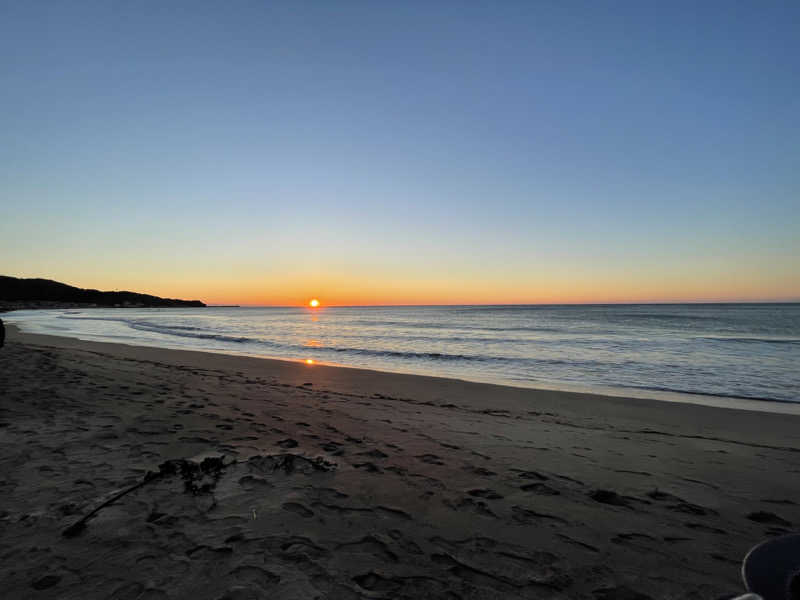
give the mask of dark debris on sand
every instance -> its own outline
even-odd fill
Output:
[[[178,476],[184,481],[184,492],[195,496],[212,494],[224,470],[236,461],[226,462],[224,456],[205,457],[201,462],[184,459],[173,459],[161,463],[157,472],[148,471],[140,482],[114,495],[97,506],[83,517],[63,531],[62,535],[69,538],[79,535],[85,528],[89,520],[95,516],[102,510],[129,494],[154,481],[170,477]],[[253,456],[246,462],[261,472],[268,473],[282,472],[288,475],[296,471],[306,473],[317,471],[331,471],[336,465],[319,457],[311,459],[299,455],[287,454]]]

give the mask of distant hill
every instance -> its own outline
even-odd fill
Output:
[[[206,307],[204,303],[198,300],[188,300],[168,299],[150,295],[124,291],[101,291],[93,289],[83,289],[47,279],[25,279],[6,276],[0,276],[0,309],[10,310],[27,308],[96,307]]]

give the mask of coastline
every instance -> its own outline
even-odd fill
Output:
[[[319,369],[342,369],[358,371],[377,375],[425,378],[429,383],[438,382],[445,385],[449,382],[514,390],[525,390],[537,395],[546,394],[567,394],[580,397],[580,401],[587,402],[593,399],[612,398],[625,401],[664,402],[712,407],[716,408],[793,415],[800,415],[800,402],[745,398],[642,388],[587,387],[564,385],[548,388],[470,380],[436,376],[412,372],[380,370],[354,366],[324,362],[315,360],[310,368]],[[163,350],[267,361],[274,361],[278,363],[301,364],[305,369],[309,368],[302,359],[295,359],[219,351],[210,349],[202,350],[190,350],[164,346],[153,346],[89,340],[76,337],[24,332],[17,324],[7,323],[7,328],[14,328],[15,334],[31,341],[47,342],[47,338],[56,338],[49,342],[61,348],[66,342],[56,340],[73,340],[77,342],[153,350]],[[399,385],[396,380],[393,385]]]
[[[193,597],[212,600],[239,598],[558,598],[711,598],[740,593],[739,564],[747,549],[767,537],[790,531],[800,520],[800,417],[689,404],[517,388],[430,377],[190,351],[130,346],[24,333],[12,326],[0,354],[0,466],[3,470],[0,554],[6,567],[0,585],[19,598]],[[63,535],[88,515],[92,515],[74,536]],[[128,490],[127,494],[105,507],[103,503]]]

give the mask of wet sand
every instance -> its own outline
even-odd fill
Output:
[[[136,347],[25,334],[10,326],[6,346],[0,350],[0,584],[8,598],[451,598],[590,598],[594,599],[715,598],[740,592],[739,563],[749,547],[766,537],[793,530],[800,520],[800,417],[667,402],[521,389],[426,377],[204,353]]]

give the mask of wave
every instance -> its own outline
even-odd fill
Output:
[[[327,351],[331,352],[380,357],[390,357],[406,359],[412,359],[416,358],[445,361],[450,360],[475,361],[502,360],[502,357],[493,357],[473,355],[441,353],[442,352],[413,352],[389,350],[377,350],[360,348],[342,347],[325,347],[321,348],[315,348],[315,350]]]
[[[725,336],[703,336],[694,339],[725,342],[744,343],[760,343],[783,344],[789,344],[800,345],[800,339],[796,338],[771,338],[749,337]]]
[[[319,347],[311,348],[298,346],[297,348],[307,352],[311,350],[319,352],[338,353],[346,353],[354,355],[406,359],[421,359],[437,361],[462,361],[501,364],[510,364],[530,366],[569,366],[589,368],[610,368],[613,364],[605,361],[588,360],[518,357],[490,355],[466,354],[456,354],[441,352],[425,352],[373,349],[350,347]],[[622,361],[613,365],[632,364],[633,361]]]
[[[153,333],[157,333],[179,337],[210,340],[228,342],[240,344],[255,341],[253,338],[228,336],[221,334],[199,333],[191,333],[184,331],[175,331],[176,327],[151,326],[146,324],[134,323],[127,324],[133,329]]]
[[[537,332],[562,332],[567,330],[562,328],[545,326],[510,326],[506,327],[482,326],[448,323],[444,324],[424,322],[414,322],[383,320],[362,319],[353,322],[358,325],[376,326],[403,327],[415,329],[432,329],[455,330],[480,331],[514,331]]]
[[[750,400],[752,401],[775,402],[791,404],[796,404],[800,403],[800,399],[792,399],[780,397],[772,397],[738,394],[732,392],[728,393],[699,390],[688,388],[679,388],[655,386],[621,385],[622,388],[636,389],[683,394],[723,398]]]
[[[645,312],[641,313],[620,313],[612,315],[616,319],[643,319],[671,321],[701,321],[716,320],[718,321],[724,319],[719,315],[699,315],[664,313],[650,313]]]
[[[132,329],[147,332],[181,337],[228,342],[240,344],[251,342],[256,342],[277,347],[282,347],[282,345],[273,343],[266,340],[260,340],[243,336],[231,336],[222,334],[206,333],[207,329],[202,328],[174,325],[160,325],[138,320],[107,317],[72,317],[61,316],[57,318],[81,321],[93,321],[116,322],[126,325]]]

